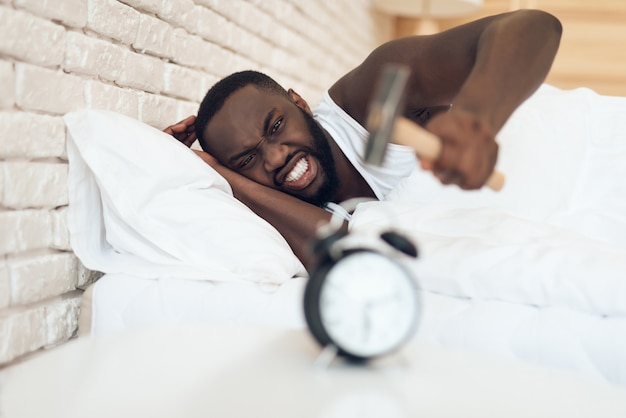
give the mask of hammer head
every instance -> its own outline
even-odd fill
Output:
[[[388,144],[392,138],[394,123],[399,110],[403,104],[403,94],[408,78],[410,71],[407,66],[389,64],[384,68],[375,93],[369,107],[368,116],[366,120],[366,128],[370,133],[365,152],[365,162],[370,164],[381,165],[383,161]]]

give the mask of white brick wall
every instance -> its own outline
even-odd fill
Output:
[[[10,107],[14,104],[15,100],[14,94],[15,88],[15,80],[14,67],[13,63],[6,61],[0,61],[0,90],[3,94],[0,94],[0,108],[6,108]]]
[[[80,74],[91,76],[96,76],[102,79],[115,82],[119,79],[125,66],[125,60],[128,50],[118,45],[99,39],[87,36],[78,32],[68,32],[66,40],[66,46],[64,64],[64,70],[71,73]]]
[[[65,151],[65,126],[61,117],[57,116],[50,116],[24,112],[14,112],[0,111],[0,137],[2,141],[0,148],[0,159],[28,159],[52,157],[61,157]]]
[[[23,110],[61,114],[84,107],[84,96],[83,92],[85,81],[76,75],[68,74],[61,70],[49,69],[29,64],[18,63],[16,67],[16,105]]]
[[[27,11],[50,20],[54,20],[59,21],[70,27],[74,27],[81,28],[85,26],[87,18],[87,2],[83,0],[13,0],[16,7]]]
[[[87,270],[72,253],[67,228],[67,164],[63,113],[85,107],[113,110],[141,120],[161,129],[195,112],[206,91],[221,77],[242,69],[255,69],[267,72],[286,87],[292,87],[314,105],[325,88],[361,61],[369,51],[390,37],[391,20],[371,13],[368,0],[108,0],[0,0],[0,202],[0,366],[30,352],[66,341],[75,334],[82,290],[99,278],[99,273]]]
[[[63,58],[65,42],[65,29],[61,26],[26,12],[19,11],[4,7],[0,7],[0,22],[2,22],[2,36],[0,36],[0,53],[28,62],[48,67],[59,66]]]

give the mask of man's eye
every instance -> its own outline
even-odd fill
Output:
[[[271,132],[272,134],[276,133],[276,132],[280,127],[282,123],[282,119],[278,119],[272,127]]]
[[[251,163],[254,158],[256,155],[256,153],[252,153],[254,154],[250,154],[247,156],[245,158],[240,164],[240,167],[244,167]]]

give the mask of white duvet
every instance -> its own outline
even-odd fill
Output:
[[[417,339],[578,370],[617,383],[626,384],[626,99],[600,96],[585,88],[566,92],[545,85],[515,113],[497,137],[501,148],[498,169],[506,175],[506,186],[499,194],[486,189],[472,193],[438,184],[429,173],[417,171],[397,187],[385,202],[372,202],[359,205],[349,226],[355,234],[394,227],[411,236],[418,244],[421,257],[410,265],[419,281],[424,308]],[[258,290],[258,304],[250,302],[253,292],[245,292],[246,303],[237,303],[242,316],[263,318],[263,312],[271,312],[272,322],[284,315],[286,325],[302,324],[300,312],[295,312],[303,279],[283,293],[281,284],[303,270],[286,245],[264,222],[258,222],[230,196],[228,187],[217,180],[203,179],[216,174],[191,160],[196,157],[158,132],[141,130],[155,137],[142,140],[158,154],[155,138],[167,145],[160,161],[186,162],[187,167],[164,187],[159,185],[164,176],[177,175],[176,170],[163,174],[156,165],[134,163],[145,152],[130,153],[122,146],[135,136],[113,138],[89,127],[106,125],[110,114],[76,113],[67,116],[70,166],[70,224],[74,249],[86,266],[109,274],[95,286],[92,332],[166,322],[210,321],[234,315],[233,304],[220,296],[238,294],[228,289],[229,282],[248,283]],[[193,232],[193,228],[182,228],[181,215],[201,223],[205,235],[218,225],[219,240],[183,237],[180,231]],[[114,177],[94,156],[125,160]],[[247,257],[253,241],[269,243],[254,254],[256,260],[273,260],[260,265]],[[227,230],[236,224],[232,211],[247,221],[232,239]],[[214,192],[219,195],[218,204],[198,207],[184,204],[211,199]],[[258,282],[272,283],[278,296],[272,299]],[[144,217],[157,215],[159,234],[154,233],[155,223]],[[200,287],[207,289],[206,298],[193,297]],[[133,182],[121,180],[140,178],[141,189],[133,189]],[[163,207],[167,196],[176,196],[178,201]],[[198,177],[190,182],[190,169],[196,169]],[[137,128],[126,122],[122,133]],[[125,282],[133,292],[124,293]],[[232,259],[243,261],[233,266]],[[86,129],[84,119],[91,118]]]
[[[603,316],[626,316],[626,116],[626,99],[606,98],[584,89],[568,92],[544,87],[540,93],[528,101],[512,118],[499,135],[501,154],[498,166],[507,176],[506,186],[499,194],[486,189],[478,192],[463,192],[457,188],[441,186],[428,173],[416,172],[393,191],[387,202],[361,205],[352,222],[353,229],[375,224],[393,224],[412,235],[420,244],[422,258],[415,266],[423,289],[457,297],[483,298],[543,307],[560,307]]]
[[[441,186],[427,173],[417,171],[394,190],[386,202],[361,204],[351,222],[353,231],[392,227],[402,230],[419,243],[420,259],[411,265],[423,292],[455,303],[459,312],[452,330],[429,328],[428,338],[454,345],[479,347],[483,351],[507,353],[517,357],[584,370],[626,385],[626,99],[599,96],[587,89],[564,92],[546,86],[519,109],[499,135],[501,150],[498,168],[508,176],[505,188],[499,194],[486,189],[476,192],[463,192],[457,188]]]

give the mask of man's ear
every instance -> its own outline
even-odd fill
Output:
[[[289,96],[292,101],[299,107],[305,111],[312,116],[312,112],[308,104],[305,99],[304,99],[297,93],[292,89],[290,88],[288,91]]]

